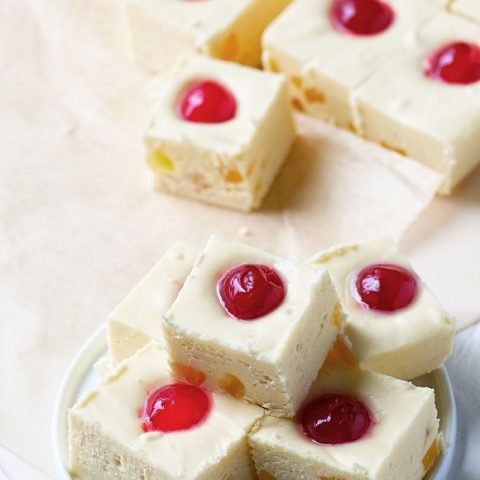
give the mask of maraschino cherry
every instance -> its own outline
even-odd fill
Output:
[[[343,33],[362,36],[366,36],[380,34],[390,27],[394,20],[395,16],[394,10],[385,2],[381,0],[333,0],[330,7],[330,19],[332,24],[337,31]]]
[[[408,270],[398,265],[388,264],[375,264],[367,267],[360,271],[354,280],[354,294],[362,305],[369,309],[382,312],[393,312],[407,307],[411,304],[415,297],[417,292],[417,281],[415,275]]]
[[[253,320],[268,314],[277,308],[284,300],[286,293],[286,288],[278,272],[272,268],[268,266],[260,264],[243,264],[229,270],[222,275],[217,284],[217,294],[220,302],[226,311],[233,317],[243,320]]]
[[[426,76],[434,80],[452,84],[460,84],[465,85],[474,83],[480,80],[480,46],[475,43],[460,42],[453,42],[443,46],[428,57],[426,62],[425,71]]]
[[[332,393],[324,395],[313,400],[303,409],[299,419],[305,436],[314,443],[332,445],[353,442],[363,437],[374,422],[373,416],[367,406],[361,401],[355,398],[345,395]]]
[[[189,85],[180,96],[177,107],[177,114],[184,120],[189,122],[210,124],[227,122],[235,117],[237,109],[237,103],[235,97],[232,92],[223,85],[213,80],[201,80]]]
[[[190,429],[198,425],[207,418],[211,408],[211,397],[208,391],[200,387],[185,383],[172,383],[159,388],[149,393],[145,401],[144,406],[140,414],[141,419],[143,422],[143,431],[148,432],[159,431],[165,433]]]

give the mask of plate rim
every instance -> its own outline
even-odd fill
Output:
[[[51,433],[51,441],[55,467],[58,478],[62,480],[70,480],[74,479],[68,470],[68,440],[68,429],[67,412],[78,396],[78,390],[88,371],[92,369],[94,363],[107,350],[107,341],[106,337],[107,323],[105,322],[98,327],[82,346],[70,363],[62,379],[55,401],[53,411],[53,419]],[[448,475],[453,464],[454,457],[457,440],[457,407],[452,384],[446,367],[442,366],[439,370],[432,372],[437,384],[443,384],[445,388],[441,388],[438,400],[443,411],[448,411],[449,415],[442,419],[442,432],[446,443],[444,453],[436,467],[436,471],[428,476],[427,480],[448,480]]]
[[[92,368],[94,362],[93,359],[98,357],[106,350],[106,339],[107,323],[102,323],[94,332],[81,347],[70,363],[63,377],[58,391],[56,397],[53,410],[53,419],[51,433],[52,450],[54,459],[55,469],[60,479],[70,480],[73,478],[68,469],[68,445],[65,441],[68,437],[68,426],[67,413],[77,395],[82,379],[84,379],[88,370]]]

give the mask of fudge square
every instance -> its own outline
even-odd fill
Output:
[[[100,387],[83,396],[69,412],[69,453],[70,471],[84,480],[112,479],[121,480],[141,479],[162,480],[223,480],[227,479],[252,480],[256,478],[247,445],[247,433],[263,415],[263,410],[259,407],[242,403],[228,397],[211,393],[203,388],[175,380],[169,372],[166,354],[159,343],[153,341],[122,363]]]
[[[173,367],[179,375],[183,372],[192,373],[208,388],[228,393],[236,398],[261,405],[276,415],[292,416],[298,408],[335,340],[343,316],[338,307],[338,300],[326,269],[281,258],[245,245],[214,236],[209,241],[198,259],[173,305],[164,318],[164,332]]]
[[[198,251],[192,246],[183,242],[176,242],[159,260],[151,270],[113,311],[108,318],[108,332],[107,337],[110,356],[113,365],[130,356],[153,339],[163,342],[163,332],[161,322],[162,315],[170,308],[192,267]]]
[[[251,210],[257,208],[266,194],[289,151],[295,136],[295,130],[292,111],[289,104],[287,83],[283,75],[272,74],[226,62],[195,56],[182,58],[169,74],[156,93],[155,106],[152,119],[145,133],[148,163],[154,172],[156,187],[160,190],[228,207],[244,210]]]
[[[461,17],[441,11],[419,30],[415,43],[400,56],[393,57],[383,65],[355,92],[354,97],[358,110],[359,130],[367,139],[382,143],[419,161],[443,174],[444,180],[440,193],[449,194],[460,181],[479,164],[480,160],[480,37],[480,26]]]
[[[441,450],[441,442],[438,437],[438,422],[433,389],[416,387],[410,383],[372,372],[335,365],[328,364],[320,372],[304,405],[295,419],[265,418],[260,428],[249,436],[249,443],[260,480],[288,480],[299,478],[306,480],[330,479],[373,480],[421,480],[432,466]]]
[[[381,237],[365,243],[341,245],[319,253],[311,261],[327,267],[338,294],[346,318],[344,331],[353,354],[361,367],[373,370],[405,380],[411,379],[434,370],[441,366],[451,351],[455,329],[454,321],[445,311],[431,292],[418,277],[407,260],[399,251],[395,243],[389,237]]]
[[[267,29],[263,38],[263,63],[266,69],[285,73],[289,76],[293,101],[296,108],[345,128],[354,129],[354,121],[350,99],[351,93],[389,57],[402,54],[403,49],[412,42],[416,30],[441,7],[430,0],[392,0],[386,3],[375,0],[360,2],[341,0],[296,0]]]
[[[126,4],[131,46],[138,63],[150,70],[156,70],[165,64],[165,56],[192,53],[198,53],[225,60],[256,67],[260,64],[261,44],[261,35],[266,27],[292,0],[238,0],[234,2],[230,0],[189,1],[179,0],[127,0]]]

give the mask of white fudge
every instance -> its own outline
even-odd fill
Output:
[[[100,387],[83,396],[69,412],[69,453],[71,473],[85,480],[111,479],[122,480],[142,479],[161,480],[224,480],[228,478],[239,480],[254,480],[255,476],[247,445],[246,434],[263,415],[263,410],[255,406],[244,404],[228,397],[213,394],[211,410],[204,422],[189,430],[168,433],[144,432],[138,413],[148,392],[157,387],[171,382],[172,378],[168,368],[166,355],[159,343],[151,342],[134,356],[122,363]]]
[[[451,7],[452,11],[459,14],[463,15],[468,18],[472,19],[472,20],[480,23],[480,2],[477,0],[454,0],[454,1]]]
[[[480,82],[468,85],[455,85],[433,80],[427,77],[423,70],[427,58],[445,44],[454,41],[480,42],[480,26],[458,16],[441,11],[420,29],[413,45],[385,63],[354,93],[354,100],[358,111],[357,128],[367,139],[386,145],[424,163],[445,176],[440,192],[446,194],[480,163],[480,144],[478,140],[480,133]]]
[[[174,56],[187,53],[198,53],[251,66],[260,65],[261,36],[266,26],[292,1],[290,0],[220,0],[188,1],[184,0],[126,0],[127,18],[131,43],[136,60],[142,66],[150,70],[159,70]]]
[[[295,137],[295,129],[288,97],[288,90],[285,78],[281,75],[267,73],[226,62],[195,56],[182,59],[164,80],[156,95],[154,113],[145,134],[148,162],[155,174],[155,186],[160,190],[228,207],[244,210],[251,210],[257,208],[266,194],[288,153]],[[201,79],[211,79],[227,87],[237,99],[236,117],[223,123],[210,124],[189,122],[181,119],[176,110],[175,106],[182,91],[194,81]]]
[[[331,393],[349,395],[360,400],[369,408],[376,421],[367,435],[353,442],[333,445],[314,443],[303,435],[296,421],[271,417],[265,418],[260,429],[249,436],[249,441],[260,480],[290,480],[297,477],[306,480],[330,479],[355,480],[421,480],[432,465],[441,447],[437,441],[438,423],[433,390],[426,388],[420,388],[406,382],[375,373],[338,366],[327,366],[320,373],[306,401]]]
[[[162,256],[154,267],[113,311],[110,315],[108,321],[108,344],[111,360],[114,365],[124,359],[129,357],[153,339],[163,342],[163,332],[161,322],[161,318],[171,306],[191,269],[198,251],[194,247],[182,242],[177,242]]]
[[[284,11],[267,29],[263,38],[263,63],[265,68],[274,71],[281,71],[289,75],[294,105],[299,109],[345,128],[354,129],[354,123],[350,99],[351,93],[381,65],[390,57],[401,55],[405,48],[412,43],[416,30],[441,7],[428,0],[393,0],[388,2],[395,11],[395,19],[390,27],[381,34],[363,37],[339,33],[332,25],[328,13],[332,0],[297,0]]]
[[[357,275],[364,267],[376,264],[394,264],[405,268],[413,273],[411,266],[392,240],[386,237],[360,244],[341,245],[319,253],[312,259],[313,263],[327,267],[337,291],[341,304],[346,316],[344,331],[350,343],[350,347],[360,366],[399,378],[408,380],[431,371],[441,366],[451,351],[455,328],[454,321],[445,311],[427,287],[417,277],[417,292],[413,301],[408,307],[392,312],[384,313],[364,308],[358,303],[353,284]]]
[[[303,399],[336,338],[341,317],[334,288],[325,269],[284,259],[238,243],[228,241],[214,235],[200,255],[171,309],[166,313],[164,327],[169,353],[175,365],[186,366],[193,370],[208,388],[226,392],[237,398],[262,405],[276,415],[293,416]],[[216,296],[216,283],[223,273],[240,264],[267,264],[279,273],[286,287],[286,295],[283,301],[276,309],[264,316],[252,321],[239,320],[228,315]]]

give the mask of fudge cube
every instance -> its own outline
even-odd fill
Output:
[[[153,339],[163,343],[163,332],[161,322],[161,318],[171,306],[191,269],[197,254],[197,249],[188,244],[181,242],[177,242],[162,256],[154,267],[113,311],[108,318],[108,332],[107,337],[111,363],[114,365],[129,357]]]
[[[378,69],[353,95],[358,113],[358,130],[368,139],[386,145],[423,163],[444,175],[444,181],[439,193],[448,194],[480,161],[480,144],[478,140],[480,133],[480,63],[480,26],[461,17],[441,11],[419,30],[414,44],[400,55],[393,57]],[[461,51],[468,47],[472,52],[469,57],[477,66],[462,64],[468,58]],[[465,44],[457,49],[458,42]],[[448,82],[443,78],[443,74],[447,75]]]
[[[122,363],[100,387],[83,396],[69,412],[69,463],[71,473],[85,480],[109,479],[126,480],[136,479],[221,480],[229,478],[241,480],[251,480],[256,479],[247,444],[247,433],[263,415],[263,410],[255,406],[244,404],[226,396],[212,394],[203,388],[175,380],[169,371],[166,353],[158,342],[153,341]]]
[[[140,65],[150,70],[158,70],[165,66],[172,58],[181,54],[198,53],[224,60],[232,61],[256,67],[260,64],[261,44],[261,35],[266,27],[292,0],[240,0],[233,2],[229,0],[192,1],[166,0],[126,0],[127,20],[131,45],[135,58]]]
[[[451,7],[452,11],[459,14],[464,16],[480,24],[480,2],[477,0],[455,0]]]
[[[323,265],[327,267],[338,294],[346,318],[344,332],[348,339],[351,351],[361,367],[376,371],[402,379],[407,380],[432,371],[440,367],[451,351],[455,328],[453,319],[445,311],[430,291],[417,276],[406,259],[399,251],[395,243],[389,237],[383,237],[365,243],[341,245],[319,253],[312,259],[313,263]]]
[[[282,75],[272,74],[225,62],[195,56],[181,59],[163,82],[157,93],[153,116],[145,134],[148,162],[155,174],[156,187],[160,190],[228,207],[244,210],[251,210],[257,208],[266,194],[289,151],[295,136],[295,130],[286,81]]]
[[[373,25],[364,25],[371,28],[362,34],[349,30],[338,21],[342,6],[345,10],[343,14],[345,18],[351,17],[351,2],[324,0],[297,0],[284,11],[267,29],[263,38],[263,63],[265,68],[274,71],[281,71],[287,74],[291,81],[292,103],[299,109],[317,117],[334,123],[345,128],[354,129],[354,121],[350,99],[352,92],[380,66],[389,57],[401,54],[404,48],[411,43],[416,30],[441,7],[430,0],[393,0],[381,4],[384,8],[372,9],[364,15]],[[380,26],[380,31],[375,30],[374,25]],[[369,2],[367,8],[373,7]]]
[[[179,375],[186,370],[188,375],[194,373],[207,388],[228,393],[236,398],[261,405],[276,415],[292,416],[298,408],[335,340],[342,317],[335,291],[326,269],[292,261],[263,252],[254,248],[214,236],[200,255],[177,298],[164,319],[164,332],[173,367]]]
[[[306,401],[296,420],[266,417],[260,428],[249,436],[249,443],[260,480],[290,480],[294,478],[309,480],[327,479],[364,480],[421,480],[432,466],[442,447],[438,437],[438,422],[433,390],[414,386],[410,383],[375,373],[336,365],[327,365],[319,374]]]

